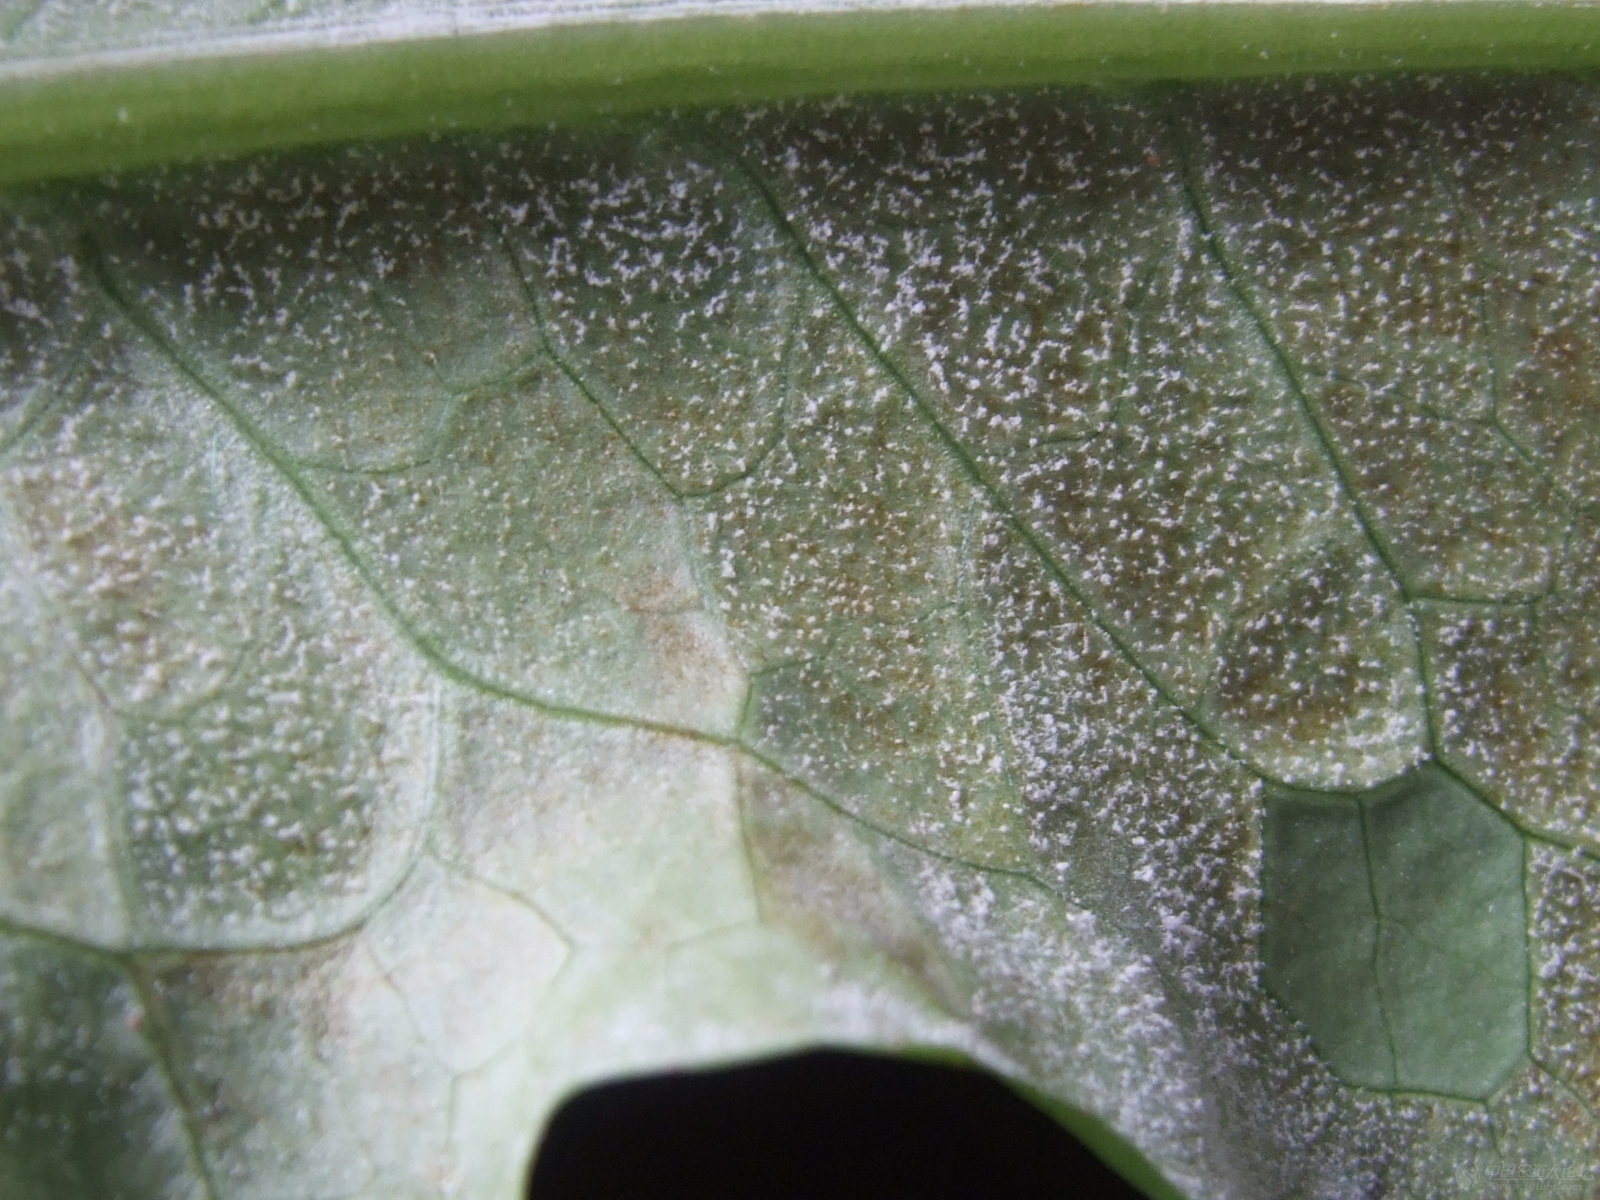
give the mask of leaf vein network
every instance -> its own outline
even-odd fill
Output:
[[[124,319],[146,339],[232,423],[250,448],[275,470],[329,536],[402,639],[445,680],[469,690],[538,712],[548,717],[603,727],[627,729],[711,746],[745,756],[869,832],[935,858],[982,872],[1015,878],[1056,894],[1046,881],[1024,870],[969,859],[936,849],[852,811],[849,806],[741,738],[655,720],[558,702],[502,683],[458,663],[401,611],[349,536],[325,507],[291,460],[161,328],[157,321],[122,290],[92,237],[83,238],[79,251],[88,272]],[[392,890],[334,935],[340,936],[363,923],[392,895]]]

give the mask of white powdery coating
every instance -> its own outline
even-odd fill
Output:
[[[1427,83],[1213,91],[1187,108],[1054,95],[791,108],[670,122],[645,133],[342,151],[112,182],[63,201],[60,229],[6,217],[0,261],[0,729],[0,915],[97,946],[173,949],[123,966],[153,996],[177,1072],[170,1112],[188,1111],[208,1166],[241,1195],[297,1155],[308,1196],[512,1189],[515,1161],[558,1083],[829,1038],[956,1047],[1108,1120],[1194,1195],[1472,1194],[1477,1164],[1554,1161],[1593,1145],[1587,858],[1534,853],[1535,1058],[1486,1103],[1370,1093],[1339,1083],[1259,980],[1261,796],[1269,783],[1357,790],[1437,756],[1531,832],[1597,844],[1592,737],[1600,702],[1592,419],[1592,102],[1558,84],[1449,89]]]
[[[970,1003],[970,1020],[1037,1085],[1055,1097],[1104,1115],[1163,1165],[1177,1185],[1200,1196],[1215,1186],[1204,1167],[1210,1130],[1203,1091],[1193,1074],[1195,1058],[1163,1005],[1153,963],[1102,930],[1093,914],[1050,903],[1029,890],[991,882],[977,872],[925,859],[907,866],[918,908],[939,930],[945,951],[978,977]]]
[[[507,246],[525,277],[529,301],[548,321],[549,346],[675,496],[710,493],[749,473],[772,447],[790,394],[794,331],[804,288],[771,224],[750,219],[748,191],[713,158],[673,153],[651,139],[609,144],[597,158],[595,145],[564,137],[540,146],[504,144],[486,166],[484,212],[502,226]]]
[[[1453,150],[1451,111],[1424,92],[1401,84],[1392,95],[1376,86],[1355,105],[1315,85],[1282,104],[1263,105],[1249,93],[1208,98],[1193,120],[1206,154],[1205,188],[1231,264],[1248,284],[1270,334],[1297,368],[1297,381],[1381,547],[1409,592],[1463,599],[1505,599],[1535,595],[1548,582],[1570,512],[1499,415],[1503,375],[1514,351],[1490,323],[1501,289],[1498,256],[1465,185],[1474,164],[1467,155],[1440,170],[1433,165],[1442,145]],[[1296,166],[1309,160],[1320,165],[1320,184],[1311,188]]]
[[[1600,1065],[1596,1064],[1591,1048],[1600,1031],[1600,873],[1590,859],[1546,847],[1536,847],[1531,854],[1529,884],[1533,946],[1531,965],[1538,989],[1533,1019],[1533,1053],[1537,1059],[1579,1092],[1591,1106],[1600,1103]]]
[[[22,563],[72,647],[73,665],[115,724],[107,753],[118,799],[111,807],[113,865],[132,940],[145,943],[262,944],[338,928],[369,907],[406,864],[429,799],[432,731],[429,681],[300,507],[249,459],[242,442],[209,402],[139,353],[129,365],[143,380],[110,378],[66,413],[53,413],[0,471]]]
[[[1034,98],[988,97],[945,108],[885,105],[748,122],[744,142],[839,300],[898,371],[922,412],[960,446],[986,507],[1004,506],[1047,564],[1173,701],[1270,775],[1313,786],[1362,786],[1402,771],[1420,756],[1424,723],[1413,641],[1395,588],[1369,546],[1320,442],[1207,240],[1179,165],[1185,150],[1153,112],[1131,104],[1086,104],[1068,110]],[[1261,610],[1294,609],[1279,593],[1298,571],[1320,622],[1310,637],[1256,620]]]

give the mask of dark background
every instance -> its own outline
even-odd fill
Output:
[[[555,1116],[533,1168],[529,1200],[612,1200],[685,1196],[700,1200],[855,1200],[954,1200],[968,1197],[1143,1200],[1071,1135],[994,1078],[974,1071],[867,1055],[823,1051],[725,1070],[655,1076],[604,1085],[574,1096]]]

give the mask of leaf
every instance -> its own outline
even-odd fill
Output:
[[[1597,1150],[1596,483],[1596,92],[1571,79],[1450,77],[1236,84],[1128,93],[1053,91],[796,105],[657,118],[636,127],[306,151],[14,192],[0,237],[0,740],[0,1195],[35,1197],[513,1196],[538,1126],[566,1090],[609,1075],[829,1043],[964,1056],[1019,1084],[1092,1138],[1153,1195],[1478,1195],[1508,1172],[1585,1173]],[[1308,812],[1364,839],[1362,856],[1305,848]],[[1380,1010],[1362,1026],[1324,1003],[1340,985]],[[1485,982],[1481,1005],[1438,969],[1465,960]]]
[[[1307,1025],[1320,1054],[1343,1080],[1377,1088],[1419,1090],[1486,1100],[1520,1063],[1528,1044],[1527,920],[1522,842],[1513,827],[1447,773],[1428,764],[1359,798],[1295,792],[1269,798],[1263,833],[1263,984]]]

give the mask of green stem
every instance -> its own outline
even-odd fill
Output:
[[[411,36],[399,25],[326,31],[176,31],[141,48],[26,58],[0,44],[0,185],[150,164],[161,161],[446,129],[491,129],[554,121],[572,124],[673,106],[732,104],[840,92],[1238,78],[1267,74],[1471,68],[1584,70],[1600,64],[1600,5],[1581,0],[1541,5],[1523,0],[1375,0],[1156,3],[1151,0],[1100,0],[1091,3],[998,5],[993,7],[718,16],[628,16],[524,26],[463,36]]]

